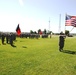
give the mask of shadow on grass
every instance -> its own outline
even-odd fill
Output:
[[[15,40],[13,41],[17,42],[17,40]]]
[[[21,41],[19,42],[23,42],[25,41]]]
[[[1,45],[6,45],[6,43],[5,43]]]
[[[22,48],[28,48],[26,46],[22,46]]]
[[[76,51],[65,50],[61,51],[64,53],[76,55]]]
[[[15,45],[11,45],[13,47],[17,47]]]

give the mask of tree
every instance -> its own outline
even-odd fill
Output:
[[[38,31],[38,35],[41,31],[41,30],[40,28]]]
[[[33,32],[34,31],[30,30],[30,33],[33,34]]]
[[[46,29],[44,29],[43,33],[46,34]]]
[[[65,35],[69,36],[69,30],[65,30]]]

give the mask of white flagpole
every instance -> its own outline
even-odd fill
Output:
[[[49,18],[49,32],[50,30],[50,16]]]
[[[59,34],[61,31],[61,14],[59,14]]]
[[[65,14],[65,22],[66,20],[66,15],[68,14]],[[65,29],[64,30],[66,30],[66,26],[65,24]],[[65,32],[66,31],[64,31],[64,32]]]

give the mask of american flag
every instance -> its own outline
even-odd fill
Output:
[[[65,26],[72,26],[76,27],[76,16],[74,16],[66,15],[65,22]]]

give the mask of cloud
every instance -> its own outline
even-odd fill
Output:
[[[23,6],[24,5],[23,0],[19,0],[20,5]]]

